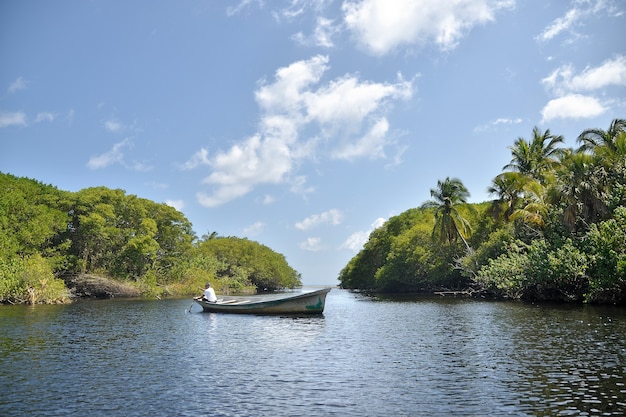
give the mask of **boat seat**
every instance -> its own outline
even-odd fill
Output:
[[[227,300],[219,301],[218,304],[243,304],[251,302],[249,301],[251,300],[246,300],[234,299],[232,300]]]

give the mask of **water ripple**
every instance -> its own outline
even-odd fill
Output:
[[[523,304],[423,298],[418,300],[374,299],[335,289],[328,295],[325,315],[312,317],[236,316],[185,312],[189,300],[84,302],[68,306],[0,307],[0,415],[60,416],[64,415],[151,416],[379,416],[624,415],[626,411],[626,316],[624,309],[586,306],[535,306]]]

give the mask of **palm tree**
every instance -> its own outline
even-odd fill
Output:
[[[502,216],[505,221],[509,221],[511,215],[518,207],[526,183],[532,180],[528,177],[518,172],[505,172],[493,178],[492,184],[487,190],[491,195],[495,195],[499,198],[492,202],[491,211],[498,217]]]
[[[596,149],[596,157],[605,169],[612,185],[611,188],[617,188],[615,185],[626,186],[626,131],[623,131],[615,136],[611,149],[605,148]]]
[[[607,180],[614,183],[624,184],[626,167],[626,120],[622,119],[614,119],[608,130],[604,131],[600,129],[590,129],[586,130],[578,137],[578,141],[582,143],[578,151],[586,153],[589,152],[596,158],[596,164],[605,168]]]
[[[595,222],[605,219],[610,214],[610,207],[624,204],[626,199],[622,190],[626,183],[626,119],[613,119],[607,131],[600,129],[587,129],[580,134],[577,140],[581,145],[577,151],[582,154],[591,155],[592,159],[589,163],[592,167],[591,172],[594,178],[589,178],[589,189],[580,197],[586,197],[587,200],[578,201],[578,204],[586,205],[591,209],[583,220]],[[589,196],[600,201],[588,200]],[[592,210],[599,206],[602,210]],[[591,201],[594,205],[589,206]]]
[[[441,242],[446,242],[450,243],[454,242],[460,237],[469,252],[471,250],[466,240],[471,234],[471,227],[468,221],[459,214],[457,207],[463,204],[467,204],[467,199],[470,195],[467,189],[458,178],[448,178],[443,181],[439,180],[436,188],[430,190],[430,194],[433,200],[428,201],[421,206],[423,208],[431,208],[435,210],[435,224],[432,233],[432,238]]]
[[[510,217],[511,220],[515,220],[519,219],[528,225],[537,227],[542,230],[545,226],[545,220],[547,216],[549,207],[549,203],[546,201],[548,196],[546,190],[539,181],[532,180],[524,184],[524,199],[523,206],[515,210]]]
[[[618,146],[617,141],[619,134],[626,131],[626,119],[614,119],[611,123],[607,131],[598,128],[585,130],[578,136],[577,141],[582,144],[579,149],[579,152],[588,152],[595,153],[598,148],[607,148],[611,151],[617,151]]]
[[[522,173],[542,182],[545,180],[545,173],[556,166],[563,151],[558,145],[564,142],[563,136],[556,136],[551,134],[548,128],[543,134],[538,127],[534,127],[532,132],[533,136],[530,141],[520,137],[514,143],[511,149],[513,157],[510,163],[505,166],[503,170],[509,170]]]

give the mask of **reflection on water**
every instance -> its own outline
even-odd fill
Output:
[[[0,415],[85,415],[142,416],[146,415],[289,416],[542,415],[624,415],[626,411],[626,310],[617,308],[585,306],[544,306],[437,298],[411,300],[375,299],[336,289],[329,293],[324,316],[288,317],[199,313],[197,306],[188,314],[189,300],[142,301],[130,300],[82,302],[67,306],[9,306],[0,308]]]

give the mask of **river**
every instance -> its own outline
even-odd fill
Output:
[[[0,416],[387,416],[481,416],[626,415],[626,309],[617,307],[548,305],[427,297],[416,299],[373,298],[334,288],[328,296],[323,316],[294,317],[206,314],[186,299],[88,301],[58,306],[0,306]]]

